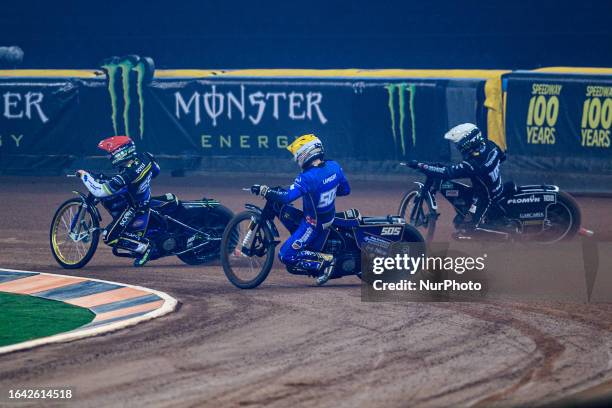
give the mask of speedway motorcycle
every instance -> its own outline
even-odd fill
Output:
[[[285,205],[267,199],[263,208],[250,204],[245,204],[246,211],[237,214],[228,224],[224,232],[221,247],[221,260],[225,275],[232,284],[241,289],[251,289],[260,285],[267,277],[273,265],[276,247],[280,242],[280,236],[274,221],[276,217],[291,234],[297,229],[303,217],[303,212],[291,205]],[[372,217],[362,217],[357,210],[353,209],[337,214],[328,230],[328,236],[321,251],[334,256],[336,260],[335,268],[330,279],[334,279],[352,275],[362,278],[361,263],[361,250],[368,248],[386,250],[393,242],[425,242],[418,229],[405,223],[404,219],[396,216]],[[288,272],[297,275],[310,275],[310,272],[294,267],[287,267]]]
[[[486,220],[487,229],[498,233],[482,235],[482,239],[490,239],[494,236],[503,240],[526,240],[543,243],[553,243],[571,238],[581,231],[581,213],[578,205],[572,196],[553,185],[526,185],[518,186],[512,182],[506,182],[503,187],[503,195],[489,211],[494,216]],[[417,187],[404,195],[399,207],[398,214],[413,226],[423,231],[428,243],[433,239],[439,215],[436,196],[439,192],[453,207],[456,213],[453,222],[455,229],[460,229],[464,224],[473,199],[473,188],[458,181],[446,180],[428,174],[424,183],[416,181]],[[473,236],[462,236],[461,239],[479,239],[475,232]],[[584,229],[586,236],[593,232]]]
[[[168,256],[176,256],[185,263],[191,265],[203,264],[218,259],[222,234],[227,224],[234,215],[231,210],[223,206],[217,201],[205,198],[200,200],[182,201],[173,194],[168,194],[151,198],[149,218],[145,234],[154,246],[150,260]],[[122,197],[97,198],[91,194],[86,195],[80,192],[74,191],[77,197],[68,200],[59,206],[52,220],[50,231],[50,242],[52,254],[60,266],[67,269],[78,269],[86,265],[94,255],[103,229],[100,225],[102,218],[97,204],[101,204],[109,213],[121,205]],[[113,247],[113,255],[121,257],[135,258],[138,254]]]

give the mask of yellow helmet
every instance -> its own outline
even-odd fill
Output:
[[[307,134],[299,137],[292,143],[287,148],[292,154],[296,162],[303,168],[315,159],[323,159],[324,151],[322,143],[314,134]]]

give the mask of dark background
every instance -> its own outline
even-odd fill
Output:
[[[339,68],[348,67],[371,68],[492,68],[525,69],[556,65],[583,66],[612,66],[612,1],[381,1],[185,1],[7,1],[2,3],[0,14],[0,45],[19,45],[25,52],[23,68],[94,68],[103,57],[133,53],[153,56],[159,68]]]

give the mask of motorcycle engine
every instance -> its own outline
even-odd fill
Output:
[[[356,261],[354,257],[348,257],[340,260],[340,267],[343,273],[350,273],[354,271],[356,267]]]
[[[330,238],[331,239],[328,239],[325,245],[324,252],[327,253],[335,255],[341,252],[341,251],[343,247],[343,243],[342,241],[338,239],[334,239]]]
[[[177,244],[176,239],[172,237],[169,237],[162,241],[162,243],[161,247],[162,247],[164,251],[169,252],[173,251],[176,248]]]

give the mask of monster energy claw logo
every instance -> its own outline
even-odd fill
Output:
[[[406,126],[405,119],[406,93],[408,93],[408,109],[410,116],[410,122],[412,141],[412,146],[416,145],[415,119],[414,110],[414,97],[416,88],[414,84],[400,83],[402,84],[389,84],[385,86],[388,93],[388,105],[391,118],[391,126],[394,143],[397,149],[399,143],[403,155],[406,155],[406,143],[404,130]],[[397,91],[397,101],[399,116],[399,122],[396,118],[395,107],[396,104],[395,99],[396,89]],[[398,132],[399,134],[399,142],[398,139]]]
[[[152,80],[154,72],[153,59],[133,55],[125,57],[112,57],[104,61],[101,67],[106,74],[111,105],[111,118],[114,131],[117,135],[121,132],[129,137],[137,133],[142,140],[144,133],[144,104],[143,87]],[[137,118],[137,129],[133,129],[132,118]],[[136,107],[133,103],[134,98],[138,102]]]

